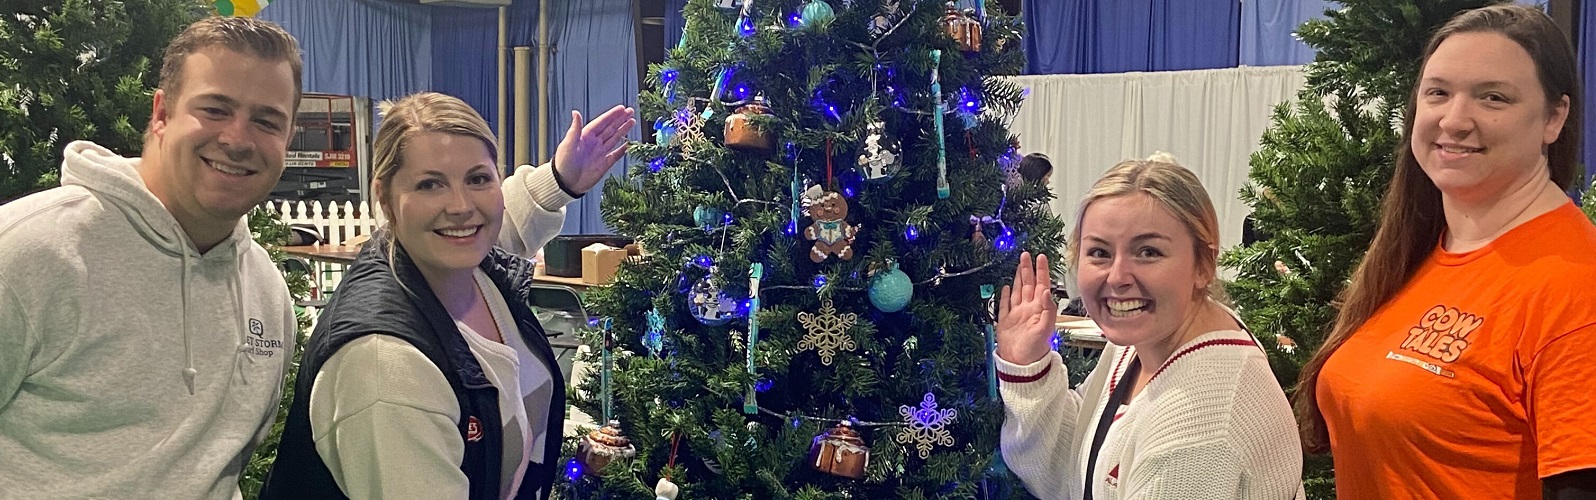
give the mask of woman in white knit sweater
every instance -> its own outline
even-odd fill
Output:
[[[1110,169],[1084,197],[1069,242],[1068,257],[1086,308],[1110,342],[1089,377],[1074,390],[1059,355],[1050,348],[1055,318],[1047,256],[1022,255],[1012,287],[1003,288],[997,330],[999,375],[1006,414],[1001,439],[1003,457],[1032,494],[1047,499],[1288,499],[1302,496],[1300,444],[1291,410],[1260,346],[1235,315],[1212,298],[1216,270],[1218,223],[1212,204],[1198,178],[1171,158],[1158,156],[1147,161],[1126,161]]]

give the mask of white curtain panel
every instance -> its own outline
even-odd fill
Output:
[[[1011,77],[1030,91],[1010,130],[1021,138],[1021,155],[1040,151],[1052,159],[1054,166],[1050,187],[1057,198],[1050,207],[1073,229],[1079,200],[1102,173],[1124,159],[1145,158],[1157,151],[1167,151],[1198,176],[1213,199],[1221,227],[1221,244],[1224,249],[1240,244],[1243,220],[1251,209],[1240,201],[1238,193],[1247,183],[1249,155],[1257,150],[1274,106],[1293,99],[1304,82],[1302,66],[1278,66],[1186,71],[1080,75],[1044,75]]]

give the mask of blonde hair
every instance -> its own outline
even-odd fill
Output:
[[[392,178],[403,168],[404,151],[410,139],[419,133],[434,132],[469,137],[481,141],[496,165],[497,142],[494,134],[480,114],[462,100],[442,93],[424,92],[406,96],[395,102],[383,102],[378,105],[383,118],[373,142],[372,192],[377,193],[380,184],[382,196],[374,201],[387,218],[382,229],[388,229],[395,221],[391,200],[393,196]],[[393,262],[394,236],[390,229],[376,233],[388,247],[389,261]]]
[[[1127,160],[1115,165],[1099,178],[1081,201],[1069,236],[1066,261],[1070,269],[1075,269],[1079,256],[1082,224],[1086,210],[1095,202],[1103,199],[1139,193],[1145,194],[1156,200],[1182,223],[1193,237],[1197,270],[1212,279],[1217,275],[1217,256],[1219,229],[1216,212],[1208,194],[1198,178],[1170,154],[1159,151],[1145,160]],[[1221,299],[1224,293],[1215,279],[1209,286],[1208,294],[1210,298]]]

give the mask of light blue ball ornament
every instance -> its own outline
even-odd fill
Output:
[[[897,263],[892,263],[887,271],[879,273],[872,278],[868,291],[869,300],[878,310],[889,313],[900,311],[906,307],[913,293],[913,284],[909,277],[899,269]]]
[[[830,5],[823,0],[812,0],[803,7],[801,15],[800,26],[805,29],[813,29],[823,27],[829,25],[835,17],[834,11]]]
[[[726,218],[726,212],[714,207],[701,205],[694,208],[694,222],[699,228],[709,229],[727,224],[729,222]]]

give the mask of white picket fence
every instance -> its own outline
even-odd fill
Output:
[[[276,213],[285,224],[306,224],[316,227],[327,245],[341,245],[358,236],[372,234],[381,222],[380,216],[374,212],[368,202],[362,201],[358,205],[350,202],[324,204],[319,201],[268,201],[265,208]],[[311,267],[316,277],[316,295],[335,290],[343,275],[345,266],[313,261]]]

